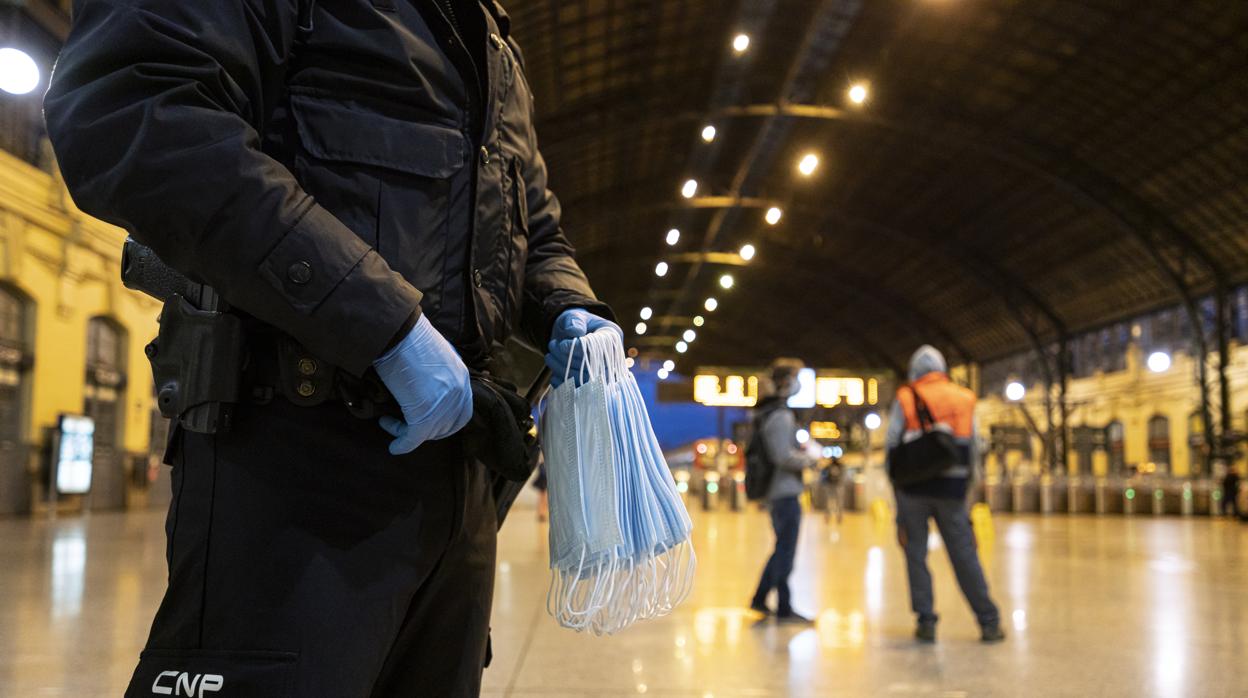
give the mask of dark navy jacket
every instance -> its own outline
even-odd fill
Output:
[[[597,301],[560,226],[560,205],[547,186],[547,172],[534,134],[532,98],[506,15],[496,3],[459,3],[459,9],[480,12],[485,32],[460,32],[433,0],[78,0],[73,28],[56,67],[45,102],[48,130],[71,194],[82,210],[124,228],[178,270],[217,288],[225,299],[260,322],[289,334],[320,357],[359,375],[421,311],[455,344],[470,366],[485,363],[493,347],[517,329],[536,347],[544,347],[554,318],[567,307],[582,307],[609,317],[610,311]],[[464,37],[476,35],[481,42],[466,46]]]

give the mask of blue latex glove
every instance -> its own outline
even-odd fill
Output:
[[[409,453],[426,441],[442,439],[452,435],[464,427],[471,419],[473,402],[468,370],[455,350],[422,314],[413,328],[400,342],[373,363],[374,368],[401,408],[404,420],[388,416],[382,417],[380,423],[382,428],[396,438],[388,448],[393,455]]]
[[[556,388],[564,382],[565,373],[568,369],[570,353],[577,353],[571,360],[571,371],[573,376],[578,375],[583,359],[583,352],[577,351],[577,339],[597,330],[606,328],[615,331],[623,341],[623,333],[619,326],[612,322],[594,315],[583,309],[574,308],[565,311],[558,317],[554,325],[545,361],[552,374],[551,385]]]

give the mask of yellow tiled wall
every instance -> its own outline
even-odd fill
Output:
[[[27,432],[30,443],[40,443],[46,427],[54,425],[61,413],[81,413],[84,405],[87,322],[100,315],[112,319],[126,330],[128,356],[123,447],[130,452],[146,452],[153,404],[151,372],[142,348],[156,333],[159,303],[123,287],[119,276],[123,231],[87,216],[76,209],[59,179],[0,150],[0,280],[29,297],[28,316],[33,317],[33,363]]]

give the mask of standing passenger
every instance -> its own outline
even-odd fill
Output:
[[[781,622],[810,623],[810,619],[793,611],[788,579],[793,569],[801,522],[802,512],[798,499],[804,489],[803,472],[817,464],[817,459],[802,450],[797,440],[796,418],[792,409],[787,406],[787,399],[795,394],[799,386],[797,377],[802,364],[791,360],[778,360],[772,366],[770,394],[757,404],[754,427],[759,431],[764,457],[770,462],[774,474],[766,497],[776,538],[775,549],[766,564],[751,605],[752,609],[765,615],[771,614],[765,600],[773,588],[778,592],[776,616]]]
[[[960,586],[980,623],[982,642],[998,642],[1004,639],[998,608],[991,599],[976,549],[976,543],[966,504],[968,485],[977,456],[974,421],[975,396],[973,392],[951,382],[943,355],[933,347],[924,345],[910,359],[909,384],[899,389],[892,407],[887,439],[888,450],[921,436],[922,431],[914,397],[916,393],[928,407],[937,428],[951,431],[959,447],[960,461],[931,480],[896,488],[898,538],[906,557],[912,608],[917,617],[916,639],[926,643],[935,642],[937,617],[934,611],[931,576],[926,564],[929,519],[935,519]]]

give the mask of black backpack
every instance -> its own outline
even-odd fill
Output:
[[[888,474],[894,485],[903,487],[922,483],[939,477],[943,471],[959,462],[959,449],[953,436],[945,431],[933,429],[934,421],[926,404],[914,386],[905,386],[910,389],[914,397],[915,408],[923,433],[919,438],[894,446],[888,453]]]
[[[763,500],[767,495],[776,470],[775,466],[766,455],[766,449],[763,442],[761,426],[767,418],[771,416],[780,405],[769,408],[763,408],[755,416],[752,426],[752,434],[745,452],[745,488],[747,499],[752,501]]]

